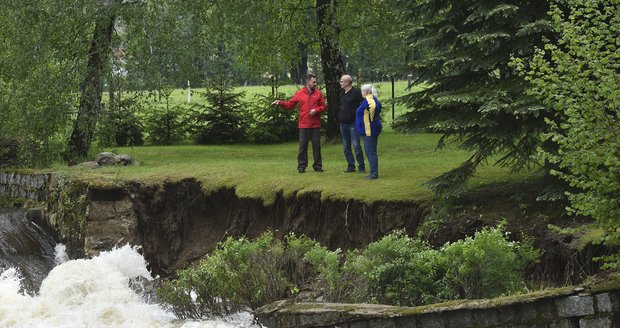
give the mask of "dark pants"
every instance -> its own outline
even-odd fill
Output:
[[[308,157],[307,152],[309,140],[312,144],[313,158],[314,162],[312,166],[314,170],[322,169],[322,161],[320,145],[320,128],[299,128],[299,149],[297,158],[298,162],[298,169],[305,169],[308,165]]]
[[[368,159],[370,169],[370,173],[369,177],[378,178],[378,157],[377,152],[378,136],[363,136],[365,152]]]
[[[357,158],[358,168],[361,172],[365,170],[364,158],[360,141],[360,136],[357,131],[354,123],[348,124],[344,123],[340,123],[340,130],[341,134],[344,153],[348,165],[347,168],[348,171],[355,171],[355,161]],[[355,159],[354,158],[353,153],[351,148],[352,146],[355,153]]]

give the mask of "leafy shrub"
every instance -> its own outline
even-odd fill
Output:
[[[379,241],[369,244],[366,249],[349,253],[344,271],[348,274],[344,276],[351,287],[345,301],[354,302],[368,302],[397,305],[412,306],[432,303],[440,301],[445,298],[444,294],[449,294],[445,289],[442,278],[445,271],[439,264],[439,252],[431,249],[426,245],[407,236],[404,231],[398,231],[384,237]]]
[[[254,109],[254,118],[256,122],[252,127],[249,134],[252,140],[257,143],[276,143],[296,140],[298,136],[298,126],[295,111],[290,110],[286,110],[278,106],[271,106],[274,99],[271,95],[256,95],[252,105]],[[280,92],[275,99],[287,99],[286,95]]]
[[[317,283],[314,288],[316,289],[325,291],[325,295],[328,300],[339,301],[343,299],[343,295],[349,286],[342,281],[341,260],[341,250],[339,249],[332,251],[323,246],[318,245],[307,251],[303,259],[309,263],[317,274],[318,272]]]
[[[223,315],[240,311],[247,308],[255,309],[265,304],[290,296],[292,288],[289,278],[285,274],[284,265],[287,261],[284,255],[284,246],[282,242],[274,238],[272,233],[265,233],[253,242],[243,237],[236,239],[230,237],[220,245],[212,255],[200,262],[197,266],[179,271],[179,279],[164,284],[157,292],[163,300],[171,305],[174,312],[182,318],[197,318],[214,315]]]
[[[441,250],[444,263],[443,266],[447,269],[446,276],[447,281],[458,291],[461,297],[468,298],[487,298],[521,290],[525,287],[522,278],[526,266],[539,257],[540,253],[527,242],[521,243],[509,241],[500,226],[495,228],[486,228],[476,233],[474,237],[444,245]]]
[[[286,265],[287,273],[294,285],[300,287],[297,289],[306,287],[316,274],[316,270],[305,258],[306,254],[312,250],[321,247],[319,243],[303,235],[298,236],[293,233],[289,233],[285,239],[286,251],[288,263]]]
[[[428,245],[409,237],[402,231],[396,231],[363,249],[349,252],[344,256],[339,249],[332,251],[305,236],[288,235],[283,242],[275,239],[272,233],[266,233],[253,241],[241,237],[237,239],[230,237],[209,256],[196,266],[180,271],[178,279],[164,283],[158,291],[162,300],[170,304],[177,316],[196,318],[213,315],[222,315],[248,308],[254,309],[273,301],[292,296],[303,288],[309,287],[314,295],[322,295],[327,301],[344,302],[367,302],[411,306],[427,304],[463,297],[491,297],[518,290],[524,286],[521,279],[524,267],[539,255],[528,243],[509,242],[500,227],[478,232],[475,237],[444,246],[441,250],[433,250]]]

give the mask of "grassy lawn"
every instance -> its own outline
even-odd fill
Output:
[[[438,135],[430,134],[400,135],[387,129],[380,137],[378,149],[380,179],[370,181],[363,179],[364,175],[357,173],[341,173],[347,165],[340,144],[322,144],[322,151],[325,173],[316,173],[309,167],[307,173],[299,174],[296,170],[296,155],[298,146],[296,142],[272,145],[217,145],[150,146],[112,149],[115,153],[129,153],[141,165],[129,167],[114,167],[94,169],[79,166],[59,169],[66,170],[73,176],[100,184],[113,183],[130,180],[159,183],[165,181],[176,181],[187,178],[195,178],[202,181],[205,189],[210,190],[225,186],[235,188],[239,197],[262,197],[266,203],[272,202],[277,191],[281,191],[286,195],[315,191],[320,191],[323,198],[358,199],[368,202],[383,200],[405,200],[426,201],[433,197],[423,183],[456,166],[469,156],[466,152],[450,148],[435,152]],[[498,167],[486,166],[480,168],[471,183],[475,185],[520,180],[531,173],[525,172],[515,174]],[[311,150],[309,149],[310,165],[312,160]]]

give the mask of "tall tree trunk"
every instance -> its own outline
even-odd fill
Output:
[[[298,43],[298,48],[299,60],[293,62],[291,72],[291,78],[293,82],[301,85],[305,84],[306,77],[308,73],[308,55],[307,46],[302,43]]]
[[[101,16],[97,18],[89,53],[89,58],[85,78],[80,88],[81,94],[77,117],[73,125],[73,130],[68,143],[66,158],[69,164],[74,164],[86,157],[93,139],[99,113],[101,109],[102,87],[102,78],[111,54],[111,38],[115,20],[115,16],[109,5],[103,5],[102,8]]]
[[[327,140],[331,141],[339,138],[339,127],[338,116],[340,101],[340,90],[339,79],[344,73],[344,66],[339,44],[339,30],[336,19],[337,5],[337,0],[316,0],[318,27],[318,31],[320,42],[322,66],[325,82],[327,97],[327,108],[328,122],[326,132]]]

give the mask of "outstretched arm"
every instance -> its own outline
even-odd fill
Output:
[[[271,104],[273,105],[277,105],[285,109],[289,110],[294,108],[299,102],[297,94],[295,94],[292,99],[288,101],[282,100],[276,100]]]

